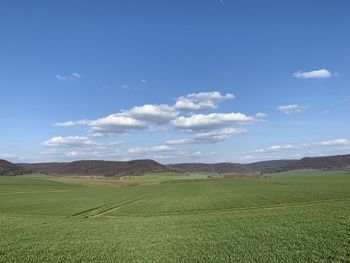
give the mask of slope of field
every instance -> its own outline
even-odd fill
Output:
[[[0,177],[0,262],[350,262],[350,174],[333,172],[301,171],[263,179],[206,179],[206,175],[196,174],[185,176],[163,174],[157,183],[155,174],[118,180],[103,180],[103,185],[99,184],[99,179],[91,179],[39,176]],[[139,183],[128,187],[128,182]],[[121,187],[109,187],[110,183]],[[85,185],[82,180],[91,181]]]
[[[89,160],[84,160],[82,161],[78,161],[67,163],[32,163],[34,164],[27,163],[17,164],[22,168],[34,171],[39,172],[58,175],[73,175],[96,176],[113,176],[136,175],[142,175],[149,172],[166,172],[171,170],[165,166],[158,163],[152,160],[146,160],[118,161],[111,161]]]

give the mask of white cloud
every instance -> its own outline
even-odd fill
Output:
[[[220,94],[220,92],[215,91],[213,92],[207,92],[193,93],[177,98],[176,102],[174,106],[175,109],[185,111],[196,111],[213,109],[217,107],[217,103],[222,100],[229,99],[233,99],[235,98],[233,94],[228,93],[225,95]]]
[[[293,75],[295,78],[304,79],[321,78],[328,78],[333,76],[337,74],[333,73],[326,69],[317,69],[319,70],[315,70],[306,72],[299,71],[294,73]]]
[[[350,144],[349,140],[345,139],[334,139],[336,140],[323,141],[319,143],[318,144],[318,145],[325,146],[339,146],[348,145]]]
[[[223,129],[210,131],[208,132],[202,132],[195,134],[193,138],[187,139],[169,140],[165,143],[167,144],[174,145],[186,144],[190,144],[211,143],[215,143],[229,139],[233,135],[247,132],[247,130],[242,128],[225,128]]]
[[[14,158],[17,158],[17,155],[16,154],[8,153],[0,153],[0,158],[3,159],[12,158],[10,159]]]
[[[59,122],[54,123],[53,126],[58,127],[69,127],[81,125],[86,125],[90,124],[91,121],[87,120],[84,119],[84,120],[73,121]]]
[[[148,152],[148,148],[139,147],[136,147],[128,149],[128,153],[133,154],[143,154]]]
[[[297,149],[298,147],[299,146],[289,144],[285,145],[275,145],[264,148],[258,149],[252,152],[255,153],[264,153],[279,152],[285,150]]]
[[[157,105],[148,104],[146,105],[140,106],[136,106],[130,109],[131,110],[124,111],[120,114],[127,116],[128,116],[141,121],[146,121],[160,124],[164,123],[168,123],[169,121],[174,119],[178,116],[178,112],[174,110],[174,108],[169,106],[165,104]]]
[[[266,117],[266,113],[258,113],[254,116],[248,116],[242,113],[221,113],[199,114],[190,114],[183,116],[179,116],[180,112],[175,106],[170,106],[166,104],[148,104],[140,106],[135,106],[129,109],[94,120],[83,119],[74,121],[58,122],[53,125],[57,127],[68,127],[84,125],[89,127],[89,136],[97,138],[115,134],[123,134],[134,130],[149,129],[149,131],[169,130],[171,128],[198,133],[191,139],[185,139],[169,141],[167,144],[204,143],[221,141],[227,139],[232,135],[236,133],[241,133],[243,129],[235,129],[230,126],[253,122],[259,119]],[[202,109],[206,107],[212,108],[216,107],[218,101],[226,99],[233,99],[234,95],[229,93],[224,96],[218,92],[202,92],[198,93],[192,93],[179,98],[177,102],[189,101],[195,105],[196,109]]]
[[[191,131],[196,131],[194,130],[201,131],[210,130],[222,127],[229,126],[236,124],[251,122],[255,120],[255,118],[241,113],[212,113],[207,115],[201,114],[196,114],[189,116],[191,117],[186,117],[182,116],[171,122],[174,127],[180,129]]]
[[[77,79],[80,79],[81,77],[81,75],[77,73],[71,73],[71,76]]]
[[[155,146],[151,148],[151,152],[166,152],[173,151],[174,149],[166,145],[158,145],[160,146]]]
[[[160,146],[155,146],[150,148],[144,147],[138,147],[130,148],[128,151],[128,153],[133,154],[138,154],[155,153],[162,153],[175,151],[176,150],[166,145],[158,145]]]
[[[177,139],[173,140],[170,140],[166,141],[166,144],[173,145],[190,144],[193,143],[193,139]]]
[[[89,125],[91,128],[92,133],[105,134],[121,134],[126,132],[131,129],[140,129],[145,128],[147,127],[147,123],[143,121],[138,120],[131,117],[123,116],[124,115],[119,113],[117,114],[113,114],[103,118],[93,121],[90,122]]]
[[[304,111],[306,108],[306,106],[302,106],[295,104],[290,104],[288,105],[279,106],[277,109],[277,110],[285,114],[299,113]]]
[[[197,133],[194,137],[194,141],[198,143],[200,142],[203,143],[212,143],[221,141],[229,139],[232,135],[243,133],[247,132],[247,130],[242,128],[226,128],[224,129],[211,131],[209,132]]]
[[[82,78],[80,77],[82,76],[78,73],[75,72],[71,73],[67,75],[61,75],[57,74],[55,77],[57,78],[55,79],[62,80],[74,80]]]
[[[56,136],[58,137],[54,137],[44,142],[43,143],[44,146],[51,147],[75,147],[79,148],[84,147],[88,147],[94,145],[96,145],[96,143],[86,137],[74,136],[63,137],[61,136]]]
[[[86,120],[86,119],[75,121],[58,122],[53,125],[59,127],[69,127],[81,125],[87,125],[91,127],[91,133],[97,137],[100,137],[106,134],[121,134],[133,129],[137,129],[150,128],[150,124],[166,124],[170,121],[176,119],[179,113],[171,107],[165,104],[157,105],[148,104],[141,106],[135,106],[129,110],[125,110],[119,113],[112,114],[108,116],[95,120]]]
[[[273,153],[285,151],[297,150],[312,151],[309,153],[314,153],[316,150],[316,153],[319,149],[323,149],[327,147],[327,146],[331,148],[334,147],[338,146],[338,147],[350,145],[350,141],[347,139],[334,139],[336,140],[320,141],[322,142],[310,143],[291,144],[281,145],[275,145],[255,150],[250,153]]]
[[[268,116],[266,115],[268,114],[264,113],[258,112],[260,113],[256,113],[255,116],[255,117],[259,119],[265,118]]]

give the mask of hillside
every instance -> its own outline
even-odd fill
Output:
[[[299,160],[295,162],[290,163],[285,166],[281,167],[282,170],[287,170],[308,169],[330,170],[336,170],[349,168],[350,166],[350,154],[348,155],[327,156],[323,157],[306,157]]]
[[[18,175],[26,173],[26,171],[20,167],[12,163],[5,160],[0,159],[0,176],[5,176],[10,175],[8,176],[14,175]]]
[[[144,160],[122,161],[111,161],[89,160],[81,160],[83,161],[78,161],[66,163],[51,163],[17,164],[22,168],[39,172],[44,173],[58,175],[71,175],[94,176],[114,176],[137,175],[142,175],[149,172],[164,172],[171,171],[171,169],[152,160]]]
[[[337,156],[315,157],[306,157],[299,160],[276,160],[266,161],[244,164],[226,162],[220,163],[187,163],[171,164],[166,166],[152,160],[113,161],[86,160],[64,163],[65,162],[42,163],[28,163],[14,164],[4,160],[0,160],[0,175],[18,175],[26,173],[30,171],[56,175],[69,175],[92,176],[110,176],[141,175],[152,172],[198,172],[221,173],[241,173],[264,172],[273,172],[293,170],[306,169],[331,170],[342,170],[350,167],[350,155],[339,155]]]
[[[274,172],[292,170],[307,169],[330,170],[341,170],[350,167],[350,155],[340,155],[336,156],[314,157],[306,157],[299,160],[278,160],[264,161],[252,163],[245,164],[233,163],[214,163],[210,164],[202,163],[186,163],[172,164],[167,166],[175,169],[186,172],[202,172],[225,173],[234,173],[257,172]]]
[[[222,173],[230,173],[235,172],[239,173],[252,172],[253,170],[246,166],[242,164],[226,162],[224,163],[214,163],[210,164],[204,163],[184,163],[174,164],[168,165],[168,167],[178,169],[176,170],[187,172],[201,172]]]
[[[256,171],[264,171],[275,170],[280,169],[288,165],[291,165],[299,161],[297,160],[270,160],[266,161],[263,161],[252,163],[245,164],[243,165],[249,169]]]

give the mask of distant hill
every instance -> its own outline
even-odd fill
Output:
[[[168,167],[177,169],[178,171],[191,172],[201,172],[222,173],[241,173],[252,172],[253,170],[246,166],[242,164],[226,162],[222,163],[214,163],[210,164],[204,163],[184,163],[174,164],[168,165]]]
[[[244,164],[244,166],[252,170],[257,171],[267,171],[271,170],[271,171],[279,169],[281,169],[286,166],[288,165],[292,165],[297,162],[299,161],[297,160],[292,160],[288,159],[290,160],[273,160],[256,162],[254,163]]]
[[[313,157],[306,157],[299,160],[278,160],[264,161],[252,163],[245,164],[233,163],[214,163],[210,164],[200,163],[186,163],[172,164],[168,166],[185,172],[205,172],[224,173],[271,172],[275,172],[291,170],[308,169],[331,170],[340,170],[350,168],[350,155],[339,155],[337,156]]]
[[[19,175],[26,173],[26,171],[20,167],[12,163],[5,160],[0,159],[0,176],[4,176]]]
[[[66,163],[38,163],[30,164],[26,163],[18,164],[21,168],[38,172],[56,175],[70,175],[93,176],[111,176],[140,175],[151,172],[166,172],[171,171],[171,169],[152,160],[143,160],[121,161],[111,161],[89,160],[83,160],[81,161],[77,161]]]
[[[225,162],[221,163],[181,163],[177,164],[163,165],[152,160],[113,161],[85,160],[72,162],[34,163],[28,163],[14,164],[4,160],[0,160],[0,175],[18,175],[33,172],[38,172],[55,175],[68,175],[91,176],[124,176],[128,175],[135,176],[142,175],[146,173],[169,172],[198,172],[221,173],[243,173],[266,172],[275,172],[291,170],[308,169],[331,170],[339,170],[350,169],[350,155],[344,155],[320,157],[306,157],[299,160],[275,160],[258,162],[245,164]]]
[[[290,163],[285,166],[281,167],[282,170],[287,170],[306,169],[310,169],[331,170],[339,170],[343,169],[350,168],[350,154],[348,155],[327,156],[323,157],[306,157],[299,160],[295,162]]]

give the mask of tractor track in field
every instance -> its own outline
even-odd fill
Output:
[[[95,218],[104,215],[104,214],[112,212],[121,208],[122,207],[145,199],[149,197],[148,196],[146,197],[145,197],[133,200],[120,204],[116,206],[111,207],[104,210],[100,211],[97,213],[87,217],[88,218]]]
[[[76,213],[72,215],[72,217],[87,218],[93,218],[98,217],[102,215],[110,212],[129,204],[142,200],[149,197],[150,196],[146,196],[146,197],[135,199],[120,203],[120,201],[116,202],[113,202],[105,204],[95,207]]]
[[[82,218],[94,218],[99,217],[103,215],[117,210],[123,207],[128,205],[151,197],[155,195],[148,195],[141,198],[130,200],[129,201],[125,200],[121,203],[120,201],[112,202],[98,206],[88,209],[82,211],[71,215],[71,217]],[[174,186],[169,189],[167,189],[160,192],[163,194],[170,191],[176,187]]]
[[[0,195],[8,195],[25,194],[30,194],[47,193],[55,193],[68,192],[72,190],[47,190],[45,191],[27,191],[11,192],[6,192],[0,193]]]
[[[277,209],[293,207],[298,207],[314,205],[321,205],[334,203],[341,202],[349,202],[350,199],[327,199],[325,200],[320,200],[308,202],[303,202],[284,204],[278,204],[267,206],[253,207],[231,208],[218,209],[202,210],[191,210],[180,212],[174,212],[170,213],[168,212],[164,213],[144,214],[120,214],[113,216],[106,216],[107,218],[130,217],[153,217],[162,216],[183,215],[206,214],[212,213],[229,212],[238,212],[253,211],[262,210]]]

